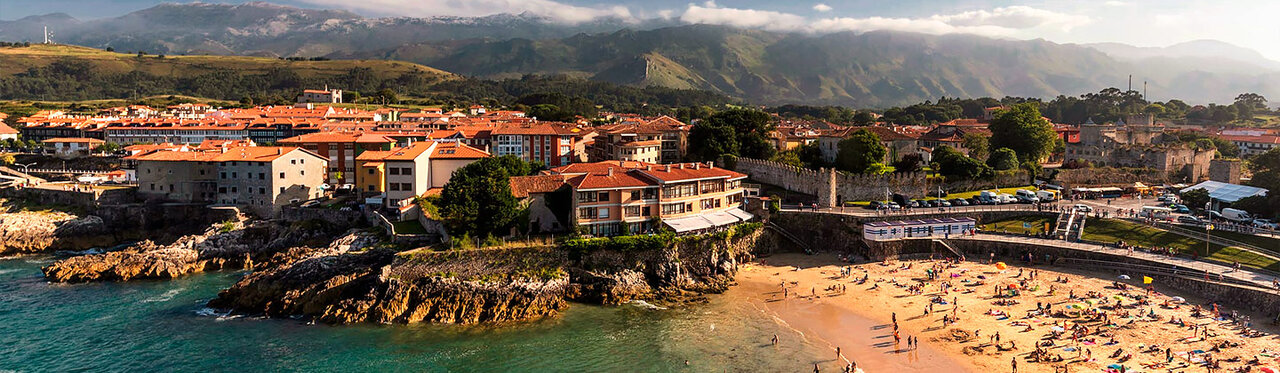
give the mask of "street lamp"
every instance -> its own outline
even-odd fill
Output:
[[[1205,253],[1204,257],[1206,258],[1209,256],[1210,246],[1210,233],[1213,228],[1213,224],[1211,211],[1212,201],[1212,197],[1210,197],[1209,201],[1206,202],[1205,211],[1206,209],[1206,219],[1208,220],[1205,225],[1206,232],[1205,247]]]
[[[21,164],[15,164],[15,165],[23,168],[23,172],[28,174],[28,171],[29,167],[34,165],[38,163],[36,162],[31,162],[33,163]]]

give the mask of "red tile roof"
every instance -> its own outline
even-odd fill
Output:
[[[490,153],[467,145],[455,142],[440,142],[431,155],[431,159],[477,159],[490,157]]]
[[[427,141],[425,142],[418,142],[406,147],[401,147],[391,150],[391,154],[385,157],[384,160],[395,161],[411,161],[430,149],[434,143]]]
[[[89,138],[53,138],[42,141],[44,143],[104,143],[105,141],[97,139]]]
[[[563,186],[568,178],[564,175],[534,175],[532,176],[519,176],[509,178],[512,194],[518,198],[524,198],[532,194],[553,192]]]

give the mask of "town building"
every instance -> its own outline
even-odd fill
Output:
[[[366,151],[382,151],[389,150],[396,144],[396,140],[383,134],[354,132],[319,132],[287,138],[280,140],[279,144],[287,146],[297,146],[317,154],[328,160],[327,183],[335,186],[348,184],[354,182],[357,165],[357,156]]]
[[[358,157],[360,163],[358,186],[365,194],[380,193],[384,207],[395,208],[409,207],[415,197],[439,194],[452,176],[453,172],[468,164],[490,156],[487,152],[456,142],[445,142],[423,141],[386,151],[371,151]],[[374,185],[381,180],[381,186]]]
[[[326,89],[324,90],[305,90],[297,97],[296,102],[299,103],[321,103],[328,104],[343,103],[343,91],[338,89]]]
[[[1266,134],[1260,134],[1256,135],[1220,135],[1220,137],[1234,144],[1238,148],[1241,157],[1249,157],[1268,152],[1273,149],[1280,148],[1280,135]]]
[[[582,135],[582,129],[559,125],[539,124],[540,125],[496,127],[491,132],[494,156],[514,155],[528,162],[538,161],[549,167],[557,167],[567,165],[579,161],[580,157],[578,140]]]
[[[62,158],[72,158],[90,155],[95,149],[105,143],[103,140],[88,138],[53,138],[42,141],[46,152]]]
[[[1143,117],[1136,117],[1132,120],[1140,121],[1138,125],[1127,125],[1122,121],[1115,124],[1095,124],[1090,121],[1080,126],[1080,141],[1076,143],[1067,143],[1064,156],[1068,163],[1088,164],[1098,166],[1148,168],[1181,175],[1193,182],[1207,178],[1209,165],[1214,156],[1214,149],[1197,149],[1192,145],[1182,143],[1175,135],[1165,133],[1162,125],[1148,123]]]
[[[751,219],[752,215],[741,210],[744,196],[742,182],[746,178],[745,174],[701,163],[658,164],[626,161],[604,161],[592,163],[582,163],[550,169],[544,175],[560,175],[570,191],[569,223],[562,226],[572,226],[587,234],[603,236],[656,231],[659,223],[679,233],[693,233],[709,231]],[[544,177],[536,180],[515,180],[513,193],[529,195],[555,190]],[[542,227],[558,225],[540,221]],[[553,211],[564,206],[548,206]]]
[[[920,152],[916,135],[909,133],[900,133],[889,127],[875,126],[866,127],[852,127],[838,130],[826,131],[818,137],[818,146],[823,156],[824,160],[830,163],[834,163],[839,153],[838,143],[859,130],[866,130],[878,136],[882,145],[886,148],[885,163],[891,163],[908,154],[914,154]]]
[[[940,146],[948,146],[968,156],[970,149],[963,146],[964,137],[969,134],[975,134],[986,137],[991,137],[991,132],[988,128],[986,123],[978,119],[956,119],[947,122],[941,123],[936,126],[931,130],[918,138],[918,146],[922,148],[935,149]],[[998,110],[998,108],[990,108],[988,109]]]
[[[662,116],[649,119],[629,116],[619,123],[599,126],[595,128],[597,134],[588,150],[590,161],[617,160],[640,161],[651,163],[668,163],[679,162],[686,155],[689,126],[669,116]]]
[[[145,198],[233,206],[263,217],[274,217],[283,206],[322,197],[326,160],[318,155],[297,147],[270,147],[240,146],[212,151],[159,151],[131,157],[137,164],[138,193]]]
[[[13,128],[2,122],[0,122],[0,140],[17,140],[19,137],[19,132]],[[0,117],[0,121],[4,119],[3,117]]]

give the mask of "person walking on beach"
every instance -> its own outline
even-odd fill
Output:
[[[777,334],[774,334],[771,341],[772,345],[777,346],[779,342],[779,338]]]
[[[836,348],[837,360],[841,359],[842,358],[841,349],[838,345]]]
[[[813,371],[815,373],[820,373],[820,370],[818,364],[815,363]]]
[[[896,312],[895,312],[891,314],[891,319],[894,324],[896,324]]]
[[[1017,372],[1017,364],[1016,357],[1012,357],[1014,358],[1011,358],[1011,362],[1012,372],[1015,373]]]

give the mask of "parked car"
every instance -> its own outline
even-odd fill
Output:
[[[1234,222],[1241,223],[1248,223],[1254,220],[1252,216],[1247,212],[1239,209],[1227,208],[1223,208],[1220,212],[1225,219],[1230,220]]]
[[[883,202],[879,201],[871,201],[866,207],[868,209],[877,210],[888,207],[887,206],[887,204]]]
[[[965,200],[970,204],[968,205],[974,206],[982,204],[981,201],[976,198],[970,198]]]
[[[890,210],[900,210],[902,207],[898,204],[895,202],[889,202],[887,205]]]
[[[1169,206],[1174,212],[1186,214],[1191,212],[1189,208],[1187,206],[1179,204],[1174,204]]]
[[[1090,206],[1082,204],[1078,204],[1074,206],[1073,207],[1074,210],[1082,211],[1088,213],[1093,211],[1093,208]]]
[[[944,199],[937,199],[939,200],[935,200],[939,205],[941,207],[952,207],[953,204],[948,201]]]
[[[1205,223],[1201,219],[1190,215],[1182,215],[1177,218],[1177,223],[1196,225],[1202,225]]]
[[[1217,221],[1224,220],[1224,218],[1222,214],[1216,211],[1209,211],[1208,215],[1208,219],[1212,221]]]
[[[1252,223],[1253,227],[1268,229],[1277,229],[1277,224],[1268,220],[1264,219],[1254,219]]]
[[[962,198],[957,198],[950,200],[951,205],[954,206],[968,206],[969,204],[967,200]]]

